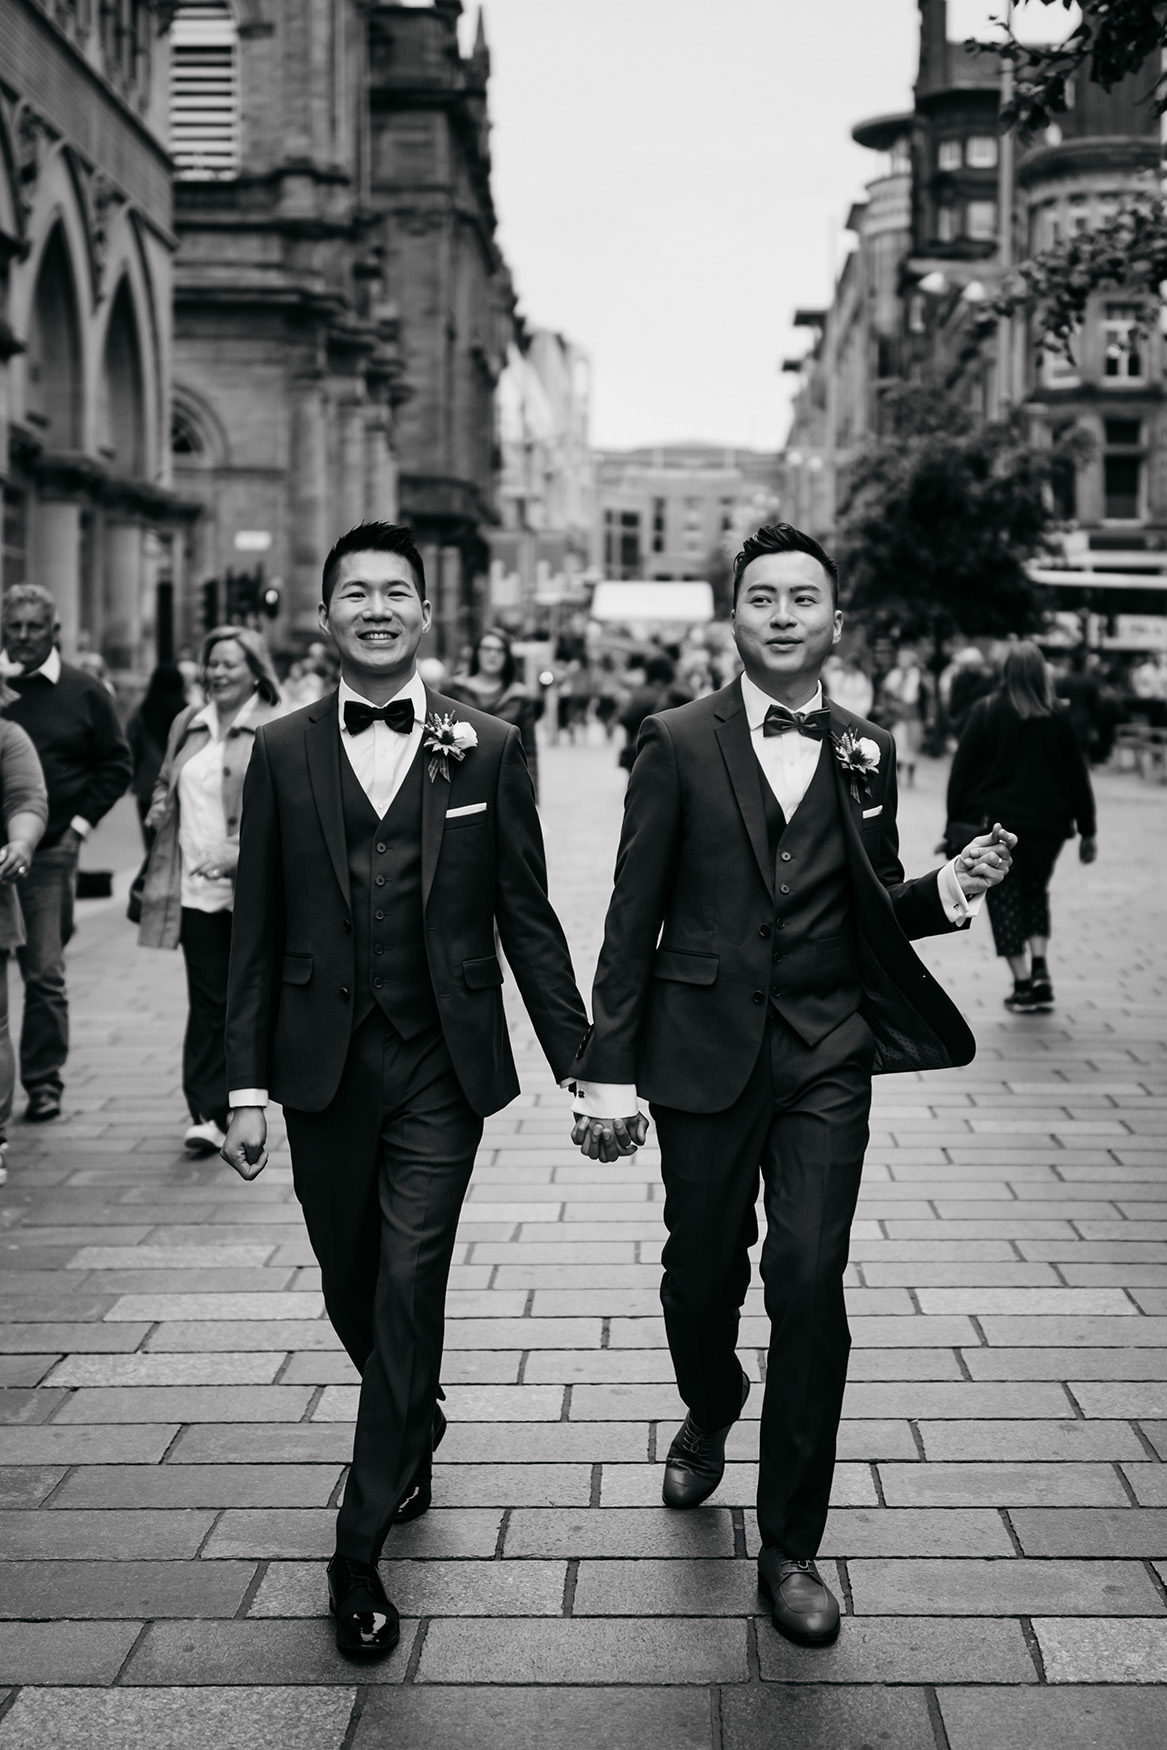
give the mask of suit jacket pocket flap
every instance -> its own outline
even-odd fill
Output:
[[[487,989],[503,985],[503,975],[501,966],[496,956],[492,955],[485,957],[462,961],[462,971],[467,987],[472,990]]]
[[[282,976],[283,982],[299,985],[306,985],[311,981],[313,970],[313,957],[307,954],[286,954],[283,959]]]
[[[716,981],[719,965],[719,956],[680,950],[661,948],[655,954],[653,972],[654,978],[672,980],[702,986],[710,986]]]

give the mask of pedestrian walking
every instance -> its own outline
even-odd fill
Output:
[[[538,755],[536,725],[543,706],[521,682],[510,638],[498,627],[490,627],[475,641],[467,667],[450,681],[446,690],[449,696],[462,703],[469,704],[517,727],[534,789],[538,796]]]
[[[1080,833],[1080,861],[1091,864],[1097,855],[1095,804],[1087,760],[1070,714],[1055,699],[1051,673],[1035,643],[1024,641],[1011,645],[1004,660],[1000,690],[974,705],[954,756],[947,792],[948,836],[959,838],[976,823],[1005,816],[1019,837],[1011,880],[990,892],[987,902],[997,954],[1007,960],[1015,982],[1004,1006],[1017,1013],[1048,1012],[1055,1003],[1047,956],[1051,931],[1049,889],[1056,861],[1067,839]]]
[[[20,891],[26,941],[15,951],[26,991],[19,1054],[20,1077],[29,1099],[24,1118],[34,1123],[59,1117],[69,1042],[69,1015],[64,952],[72,934],[80,846],[129,786],[132,761],[109,693],[101,682],[61,658],[57,645],[59,622],[53,597],[39,585],[19,584],[4,597],[2,625],[6,658],[21,671],[8,677],[15,695],[5,714],[27,732],[37,752],[48,791],[48,821]]]
[[[825,1645],[838,1633],[839,1606],[815,1567],[830,1495],[850,1339],[842,1283],[866,1144],[872,1073],[964,1065],[976,1049],[965,1021],[913,952],[909,938],[948,933],[966,923],[981,893],[1008,871],[1013,835],[1000,829],[979,836],[941,870],[907,881],[897,854],[895,746],[888,732],[823,699],[820,670],[842,632],[835,564],[814,540],[781,523],[757,530],[735,559],[733,629],[745,674],[715,695],[646,719],[631,774],[615,880],[593,992],[594,1029],[577,1062],[579,1113],[573,1137],[593,1160],[631,1151],[646,1135],[637,1096],[647,1097],[660,1144],[665,1192],[662,1306],[677,1382],[688,1413],[666,1456],[662,1495],[669,1508],[692,1509],[711,1495],[723,1477],[726,1439],[750,1388],[735,1352],[761,1174],[767,1222],[760,1265],[770,1329],[758,1475],[759,1583],[779,1632],[806,1645]]]
[[[339,1649],[348,1654],[384,1655],[398,1643],[399,1618],[376,1567],[391,1526],[420,1516],[430,1506],[433,1451],[446,1427],[439,1403],[446,1287],[458,1219],[486,1116],[519,1093],[501,996],[495,928],[554,1076],[567,1077],[587,1021],[562,930],[547,897],[544,851],[535,798],[516,726],[430,690],[416,673],[417,648],[431,621],[423,564],[408,528],[372,522],[344,534],[325,561],[320,622],[340,653],[339,692],[260,731],[245,788],[227,1019],[231,1120],[223,1157],[247,1180],[265,1166],[267,1093],[284,1105],[296,1189],[320,1269],[327,1314],[362,1378],[351,1463],[327,1583]]]
[[[880,709],[895,741],[897,764],[908,787],[914,785],[916,768],[923,746],[928,693],[926,676],[916,652],[909,646],[902,646],[897,653],[895,665],[882,679],[880,687]]]
[[[166,752],[170,731],[175,719],[188,703],[185,677],[176,663],[160,663],[152,672],[141,702],[132,712],[126,726],[126,736],[133,764],[130,788],[136,802],[145,851],[149,852],[155,834],[146,824],[159,774]]]
[[[244,780],[259,728],[280,713],[280,689],[261,635],[247,628],[221,625],[206,636],[201,653],[201,675],[208,703],[188,707],[174,720],[146,822],[154,837],[142,890],[139,944],[148,948],[182,948],[188,992],[188,1012],[183,1044],[182,1081],[190,1118],[184,1137],[185,1148],[195,1155],[217,1153],[225,1139],[228,1117],[225,1027],[227,980]]]
[[[8,965],[10,954],[26,941],[23,917],[17,896],[17,884],[26,878],[48,817],[47,791],[40,763],[31,740],[23,729],[0,715],[0,815],[4,824],[5,842],[0,848],[0,1186],[7,1181],[8,1153],[8,1127],[12,1114],[16,1077],[16,1059],[10,1033],[8,1010]],[[0,711],[17,696],[0,681]]]

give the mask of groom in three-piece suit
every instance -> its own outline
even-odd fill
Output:
[[[826,1644],[838,1633],[839,1607],[814,1566],[828,1507],[850,1341],[842,1285],[868,1133],[872,1073],[967,1064],[976,1047],[965,1021],[917,958],[908,940],[959,928],[1009,866],[1013,835],[995,827],[942,870],[906,881],[898,853],[894,743],[887,733],[823,698],[819,671],[842,631],[835,564],[815,541],[784,523],[757,530],[734,561],[734,633],[745,675],[717,693],[645,720],[630,780],[612,895],[593,993],[594,1028],[576,1064],[579,1113],[573,1137],[590,1157],[609,1161],[645,1140],[636,1095],[647,1098],[658,1133],[665,1190],[662,1307],[679,1390],[689,1412],[667,1455],[662,1496],[675,1509],[703,1502],[722,1480],[726,1439],[750,1388],[735,1353],[761,1173],[766,1221],[760,1268],[771,1332],[761,1424],[758,1488],[759,1582],[777,1629],[808,1646]]]
[[[494,927],[556,1080],[566,1077],[587,1021],[562,930],[548,899],[543,841],[531,782],[515,728],[431,691],[416,673],[416,651],[430,620],[422,562],[407,528],[372,522],[343,535],[325,561],[320,619],[340,653],[340,691],[267,726],[258,733],[245,784],[229,979],[227,1049],[232,1118],[222,1155],[247,1179],[266,1164],[266,1098],[283,1104],[297,1192],[320,1269],[327,1314],[362,1377],[354,1447],[327,1580],[339,1647],[347,1653],[383,1654],[397,1644],[400,1623],[375,1566],[390,1528],[429,1507],[433,1448],[446,1426],[439,1399],[446,1288],[458,1219],[486,1116],[519,1092],[504,1013]],[[439,751],[434,716],[455,719]]]

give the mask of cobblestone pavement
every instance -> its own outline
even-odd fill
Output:
[[[0,1204],[0,1750],[111,1750],[143,1740],[181,1750],[558,1747],[737,1750],[783,1741],[807,1750],[1152,1747],[1167,1741],[1167,1187],[1162,1170],[1165,794],[1121,773],[1100,777],[1102,861],[1086,871],[1068,854],[1055,882],[1054,1015],[1009,1017],[987,929],[924,947],[973,1020],[981,1050],[969,1071],[881,1081],[849,1275],[855,1345],[825,1562],[847,1614],[835,1649],[802,1652],[777,1637],[754,1594],[756,1392],[731,1440],[726,1480],[707,1508],[679,1517],[659,1506],[660,1458],[680,1416],[657,1304],[661,1194],[654,1148],[616,1169],[587,1164],[569,1145],[563,1111],[522,1014],[514,1018],[526,1093],[488,1125],[454,1264],[445,1373],[452,1424],[436,1470],[435,1509],[392,1542],[385,1573],[406,1618],[400,1651],[380,1667],[355,1670],[335,1654],[322,1577],[357,1392],[327,1325],[283,1150],[254,1186],[182,1157],[177,1058],[183,1004],[178,957],[136,951],[118,903],[86,908],[70,971],[77,1028],[64,1121],[47,1129],[13,1126],[11,1179]],[[548,749],[543,774],[555,896],[573,939],[581,981],[591,979],[623,788],[609,747]],[[903,806],[909,867],[926,867],[940,823],[941,772],[929,766]],[[743,1322],[743,1361],[757,1378],[766,1332],[756,1285]]]

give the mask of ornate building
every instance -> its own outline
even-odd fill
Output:
[[[173,236],[166,131],[167,50],[158,0],[126,0],[116,6],[85,0],[0,0],[0,493],[4,502],[0,585],[32,580],[51,589],[58,603],[65,652],[94,647],[116,667],[143,667],[169,646],[180,561],[182,508],[170,489],[169,421]]]

